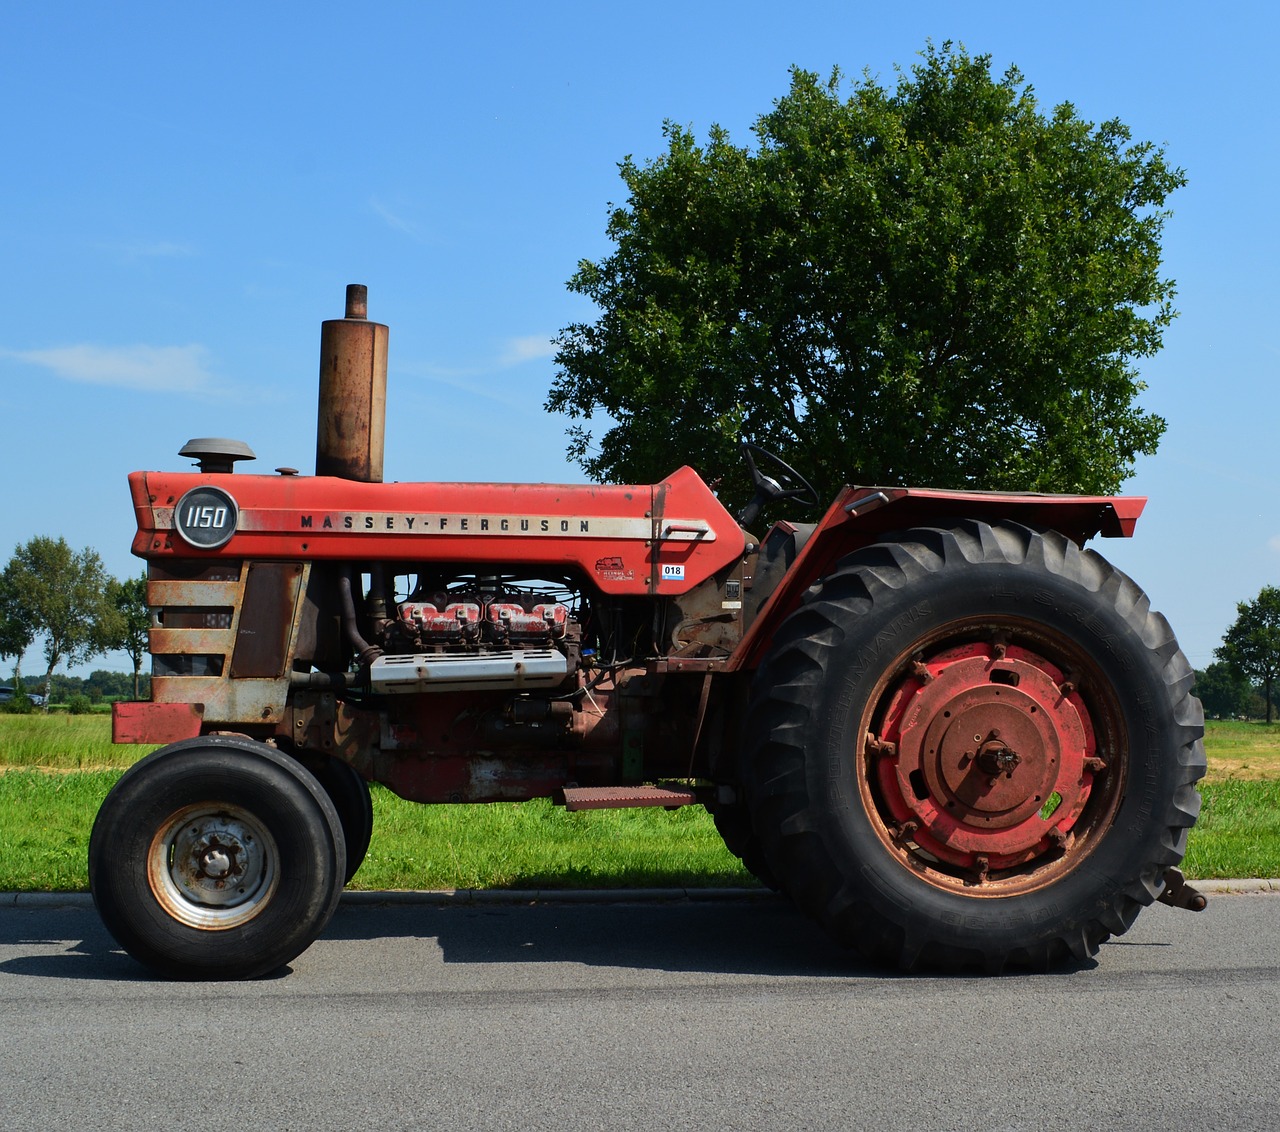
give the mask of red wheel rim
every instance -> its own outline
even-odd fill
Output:
[[[1016,635],[985,630],[981,641],[959,629],[937,635],[905,655],[873,698],[866,730],[865,771],[860,784],[882,837],[912,869],[945,886],[1002,893],[1034,887],[1077,862],[1090,849],[1096,830],[1108,826],[1119,792],[1122,766],[1109,766],[1120,730],[1119,715],[1095,667],[1069,642],[1031,629]]]

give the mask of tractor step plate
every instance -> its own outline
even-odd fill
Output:
[[[565,809],[569,811],[599,809],[641,807],[658,807],[673,808],[696,803],[696,797],[692,791],[649,786],[627,787],[613,787],[565,788],[563,792]]]

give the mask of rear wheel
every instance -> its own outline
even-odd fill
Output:
[[[250,978],[272,971],[300,954],[322,931],[337,905],[345,869],[345,844],[337,812],[317,780],[295,760],[267,746],[245,739],[210,737],[176,743],[152,754],[125,773],[105,800],[95,820],[89,847],[89,876],[95,905],[112,935],[135,958],[166,976],[193,978]]]
[[[369,785],[350,765],[336,758],[330,757],[323,762],[309,768],[329,797],[335,808],[342,828],[346,847],[346,866],[343,881],[344,885],[351,881],[365,858],[371,841],[374,818]]]
[[[749,812],[741,802],[716,805],[711,811],[715,826],[727,849],[740,860],[745,868],[768,888],[777,891],[779,886],[763,854],[759,841],[751,827]]]
[[[1204,772],[1201,710],[1190,694],[1192,674],[1167,624],[1128,577],[1056,533],[976,523],[910,532],[850,555],[782,626],[753,686],[747,780],[754,827],[766,859],[785,890],[844,944],[907,968],[919,963],[998,970],[1009,963],[1040,968],[1092,955],[1109,935],[1122,933],[1160,892],[1164,871],[1180,861],[1200,804],[1193,784]]]

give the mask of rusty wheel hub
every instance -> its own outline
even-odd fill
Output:
[[[885,694],[879,734],[868,737],[868,750],[877,761],[871,775],[892,838],[926,868],[937,862],[963,870],[980,881],[1046,854],[1059,856],[1073,844],[1073,833],[1104,765],[1097,756],[1094,724],[1072,677],[1031,649],[976,642],[916,657],[902,678]]]
[[[154,894],[170,914],[179,921],[205,930],[235,927],[256,915],[274,893],[278,882],[275,841],[255,815],[241,808],[206,803],[184,808],[171,815],[153,838],[148,858],[148,880]]]

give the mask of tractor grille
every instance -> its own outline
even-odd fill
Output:
[[[294,562],[247,562],[218,560],[152,562],[148,579],[148,602],[153,613],[150,634],[154,702],[203,703],[205,720],[263,722],[283,713],[299,600],[308,571],[306,564]]]

